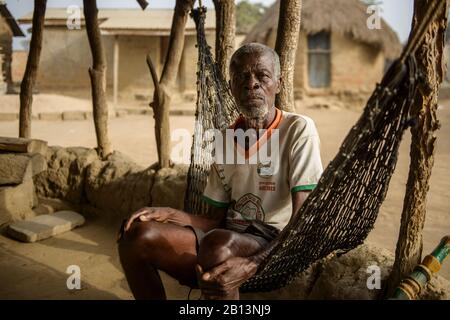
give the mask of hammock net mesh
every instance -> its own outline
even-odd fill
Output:
[[[214,61],[209,47],[206,41],[205,32],[204,28],[206,8],[203,7],[198,9],[193,10],[191,14],[196,23],[197,33],[198,58],[197,85],[197,98],[193,141],[191,151],[191,160],[188,175],[188,182],[185,196],[184,211],[194,214],[207,215],[209,209],[209,205],[201,199],[205,187],[210,167],[213,161],[212,151],[213,149],[213,135],[208,135],[208,130],[217,129],[222,130],[227,128],[239,116],[235,103],[228,85],[223,78],[221,73]]]

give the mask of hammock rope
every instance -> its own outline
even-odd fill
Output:
[[[201,198],[205,187],[210,167],[213,161],[212,151],[213,149],[213,135],[209,134],[213,129],[223,130],[230,126],[239,115],[229,87],[214,61],[208,43],[207,45],[204,27],[206,14],[206,7],[200,7],[191,11],[191,15],[196,22],[197,34],[198,57],[197,72],[197,98],[193,141],[191,149],[191,161],[188,173],[188,182],[185,196],[184,211],[194,214],[207,215],[209,207]]]
[[[418,72],[413,54],[420,44],[433,17],[441,8],[441,4],[430,6],[423,21],[415,29],[400,58],[393,63],[369,99],[360,118],[347,135],[338,153],[325,170],[317,186],[307,198],[297,214],[271,244],[270,253],[261,264],[256,274],[241,286],[241,291],[268,291],[280,288],[290,283],[301,272],[307,269],[312,263],[333,253],[345,253],[361,244],[373,228],[380,206],[385,198],[397,161],[398,151],[404,131],[414,122],[408,117],[421,76]],[[191,15],[196,23],[199,58],[198,69],[196,119],[186,195],[185,209],[194,214],[206,214],[208,208],[201,199],[202,194],[213,158],[211,154],[213,138],[205,138],[204,133],[211,128],[223,129],[229,126],[238,114],[232,95],[218,67],[213,60],[210,48],[206,42],[204,27],[206,8],[192,9]]]

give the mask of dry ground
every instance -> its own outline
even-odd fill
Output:
[[[114,240],[114,226],[106,226],[100,221],[89,221],[84,227],[35,244],[21,244],[0,235],[0,298],[55,298],[126,299],[131,297],[118,261]],[[443,101],[438,114],[443,126],[438,133],[436,156],[427,206],[427,218],[423,234],[424,242],[424,254],[430,252],[443,236],[450,233],[450,201],[448,201],[450,186],[450,101]],[[399,228],[401,209],[409,165],[409,131],[403,141],[397,170],[391,181],[389,192],[373,231],[368,237],[371,242],[394,251]],[[153,120],[151,116],[126,116],[128,117],[110,119],[110,134],[114,147],[144,166],[152,164],[157,158],[153,130]],[[320,110],[299,108],[300,112],[313,118],[317,125],[322,140],[322,159],[325,166],[336,153],[345,135],[359,116],[358,112],[347,110]],[[95,147],[94,129],[92,121],[33,121],[33,137],[48,140],[50,145]],[[67,266],[72,264],[80,265],[82,274],[83,290],[71,293],[65,286]],[[16,136],[18,131],[17,121],[0,122],[0,136]],[[192,132],[193,117],[171,117],[172,128],[185,128]],[[170,284],[169,298],[186,298],[188,290],[176,285],[169,279]],[[440,274],[450,280],[450,265],[447,261]]]

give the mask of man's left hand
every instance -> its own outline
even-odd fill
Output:
[[[239,288],[244,282],[256,273],[258,265],[250,258],[240,257],[234,257],[227,260],[221,264],[203,273],[202,269],[198,264],[197,271],[200,290],[201,288],[203,294],[210,297],[216,297],[225,296],[234,290]]]

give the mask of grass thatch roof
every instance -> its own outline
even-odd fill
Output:
[[[367,6],[359,0],[303,0],[301,24],[301,30],[309,34],[313,34],[322,31],[326,31],[334,33],[339,33],[350,37],[356,40],[370,45],[383,50],[387,58],[394,58],[399,55],[402,47],[400,43],[397,35],[386,23],[382,18],[381,29],[369,29],[367,26],[367,20],[369,16],[367,12]],[[279,11],[279,0],[276,3],[269,8],[261,19],[248,34],[244,41],[245,43],[254,42],[265,43],[269,32],[276,32],[278,23]]]

